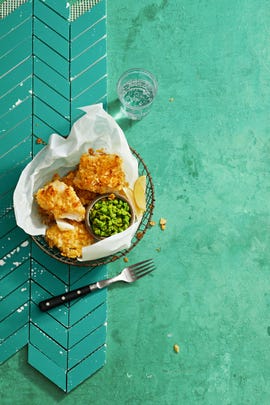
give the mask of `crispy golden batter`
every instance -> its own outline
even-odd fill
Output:
[[[71,258],[76,258],[82,256],[82,247],[92,244],[94,241],[93,239],[85,227],[84,223],[79,223],[72,220],[73,229],[63,231],[58,228],[57,224],[54,224],[47,229],[46,234],[46,239],[50,247],[57,247],[61,251],[61,255]]]
[[[77,171],[73,181],[75,186],[81,189],[100,194],[116,191],[120,191],[127,184],[125,180],[125,174],[122,168],[122,160],[120,156],[113,154],[108,154],[101,152],[94,154],[90,149],[89,153],[86,153],[81,156],[78,171]]]
[[[98,195],[99,194],[86,190],[84,190],[74,187],[75,190],[77,195],[79,198],[82,204],[85,206],[89,205]]]
[[[55,221],[54,215],[50,212],[45,210],[39,206],[38,207],[38,211],[40,216],[42,220],[42,223],[48,226],[49,226],[56,222]]]
[[[55,219],[66,218],[78,221],[82,221],[85,216],[85,209],[80,200],[71,186],[67,186],[65,183],[58,180],[56,180],[46,185],[44,188],[39,189],[36,195],[36,199],[39,206],[49,214],[53,214]]]
[[[82,256],[82,247],[92,244],[94,240],[82,222],[85,218],[85,207],[99,194],[115,192],[123,192],[123,188],[129,185],[125,180],[125,174],[122,168],[122,159],[117,155],[104,153],[102,150],[94,152],[91,148],[88,152],[82,155],[78,167],[71,171],[61,178],[59,174],[55,173],[51,181],[38,191],[35,196],[43,222],[48,226],[46,233],[46,239],[49,246],[58,248],[63,256],[71,258],[76,258]]]
[[[65,176],[60,179],[62,181],[69,186],[72,186],[74,189],[81,202],[84,206],[89,205],[92,200],[97,197],[98,194],[91,191],[86,190],[78,188],[74,183],[74,179],[76,175],[77,171],[78,170],[75,170],[68,172]]]
[[[66,175],[61,178],[59,178],[59,180],[64,182],[66,185],[74,187],[74,179],[76,175],[77,170],[75,169],[76,170],[69,171]]]

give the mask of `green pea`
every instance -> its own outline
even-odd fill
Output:
[[[93,232],[97,235],[105,237],[121,232],[128,228],[130,224],[131,216],[130,208],[128,203],[120,199],[116,198],[112,199],[108,198],[108,199],[101,200],[95,203],[89,215],[89,218],[92,225]]]

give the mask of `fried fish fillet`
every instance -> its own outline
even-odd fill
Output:
[[[48,184],[44,187],[38,190],[35,197],[39,206],[49,214],[53,214],[55,219],[69,219],[74,220],[79,222],[83,220],[85,216],[85,209],[79,198],[76,194],[72,186],[69,186],[62,182],[58,180],[54,180]]]
[[[74,183],[74,179],[76,175],[77,171],[78,170],[69,171],[66,175],[58,179],[68,185],[73,187],[82,204],[85,206],[89,205],[97,196],[98,194],[94,192],[91,191],[78,188]]]
[[[60,251],[62,256],[73,258],[81,257],[82,253],[82,248],[93,243],[94,241],[92,237],[87,230],[84,223],[79,223],[75,221],[71,221],[72,229],[62,231],[55,223],[46,230],[46,239],[50,247],[57,247]]]
[[[125,178],[125,174],[122,167],[123,163],[121,157],[115,154],[107,154],[103,152],[98,152],[94,153],[91,149],[89,153],[85,153],[81,156],[79,166],[73,181],[75,186],[80,189],[85,190],[99,194],[122,190],[127,184]]]

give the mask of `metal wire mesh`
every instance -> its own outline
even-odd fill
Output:
[[[37,245],[51,257],[61,262],[71,265],[81,266],[88,267],[96,267],[100,265],[104,265],[110,262],[112,262],[126,255],[130,251],[138,244],[145,234],[149,226],[153,214],[154,204],[155,206],[154,187],[152,178],[146,165],[141,157],[134,149],[130,148],[133,154],[138,160],[138,165],[139,175],[146,175],[146,204],[147,208],[143,216],[135,236],[133,237],[132,242],[130,248],[121,251],[115,254],[97,260],[89,261],[82,262],[76,259],[73,259],[62,256],[58,249],[49,247],[44,237],[45,236],[33,236],[32,238]]]
[[[70,21],[74,21],[75,20],[83,14],[88,11],[102,0],[78,0],[76,1],[70,2]],[[4,18],[11,13],[21,5],[27,2],[27,0],[0,0],[0,19]],[[60,0],[58,1],[62,1],[64,0]]]
[[[74,21],[75,20],[80,16],[91,9],[93,7],[101,1],[102,0],[80,0],[70,5],[70,21]]]
[[[0,7],[0,19],[2,19],[4,18],[11,13],[20,6],[25,3],[26,3],[27,0],[6,0],[3,2],[1,2]]]

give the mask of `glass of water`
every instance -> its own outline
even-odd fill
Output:
[[[138,68],[134,68],[126,71],[120,78],[117,84],[117,91],[118,97],[121,103],[121,109],[125,116],[133,120],[140,120],[149,113],[151,106],[156,95],[158,86],[157,81],[153,74],[143,69]]]

